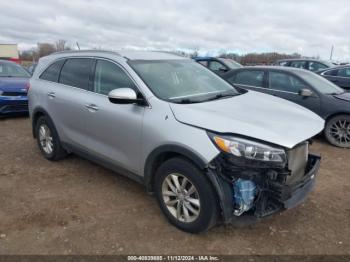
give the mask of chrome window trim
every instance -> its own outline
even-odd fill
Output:
[[[287,91],[280,90],[269,88],[260,87],[247,85],[235,83],[232,84],[237,85],[244,86],[254,88],[266,90],[271,90],[279,92],[294,94],[299,95],[298,93]]]

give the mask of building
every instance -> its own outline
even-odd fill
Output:
[[[18,47],[17,44],[0,44],[0,59],[4,59],[13,61],[18,63],[20,62],[19,57]]]

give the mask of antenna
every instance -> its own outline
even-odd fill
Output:
[[[76,44],[78,48],[79,51],[80,49],[80,47],[78,42],[76,42]]]
[[[332,61],[333,53],[334,47],[332,44],[330,56],[330,60]]]

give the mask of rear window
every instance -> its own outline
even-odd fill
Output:
[[[65,60],[63,59],[58,61],[52,64],[43,72],[39,78],[45,80],[54,82],[58,82],[59,74],[63,64],[64,64]]]
[[[67,60],[62,69],[61,72],[59,79],[59,83],[88,90],[90,89],[89,85],[91,73],[92,73],[94,61],[93,59],[85,58],[72,58]]]

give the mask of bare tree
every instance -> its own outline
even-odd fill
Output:
[[[52,53],[56,52],[56,48],[54,44],[48,43],[38,43],[37,46],[39,58],[40,57],[46,56]]]
[[[66,40],[63,40],[61,39],[55,42],[56,50],[57,51],[62,51],[66,50]]]

